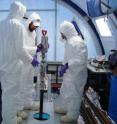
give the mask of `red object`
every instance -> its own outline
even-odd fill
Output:
[[[51,87],[54,88],[58,88],[56,89],[61,88],[62,83],[51,83]]]
[[[42,30],[43,37],[44,36],[47,34],[47,30]]]

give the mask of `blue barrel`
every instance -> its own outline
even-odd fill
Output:
[[[111,78],[110,92],[109,101],[108,113],[111,118],[117,123],[117,76],[112,75]]]

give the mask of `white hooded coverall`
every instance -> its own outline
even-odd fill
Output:
[[[23,106],[27,107],[25,106],[29,107],[33,105],[32,96],[32,91],[31,93],[33,86],[34,71],[34,67],[30,64],[25,64],[24,62],[22,72],[22,79],[20,87],[20,97],[21,101],[20,103],[23,108]],[[34,55],[36,52],[37,46],[35,44],[36,34],[35,29],[32,33],[29,29],[29,24],[34,21],[38,19],[40,20],[40,18],[38,14],[34,12],[29,16],[28,20],[25,21],[27,22],[24,22],[26,30],[27,38],[24,42],[23,44],[25,49],[29,52],[31,56],[35,56]],[[38,75],[39,77],[39,74]]]
[[[40,20],[40,19],[39,15],[35,12],[33,12],[29,17],[27,20],[24,20],[24,24],[27,32],[28,40],[27,40],[24,42],[24,46],[28,49],[29,47],[29,49],[31,53],[31,54],[35,54],[36,48],[37,48],[35,43],[36,37],[36,31],[34,30],[31,32],[29,29],[29,24],[32,22],[36,22],[36,20]],[[39,24],[40,26],[40,22],[38,22]]]
[[[17,96],[19,89],[20,82],[21,78],[20,76],[22,67],[22,62],[29,64],[32,60],[32,58],[28,52],[23,48],[23,43],[26,37],[25,35],[26,33],[25,27],[22,25],[20,21],[23,17],[26,10],[25,6],[23,5],[19,2],[15,2],[13,3],[12,3],[10,8],[10,12],[8,16],[4,21],[0,22],[0,72],[2,72],[1,80],[2,84],[3,92],[3,123],[6,124],[16,124],[15,115],[16,117],[16,112],[19,108],[20,109],[18,106],[19,101],[18,103],[19,98]]]
[[[83,88],[86,82],[87,78],[87,48],[84,42],[80,36],[78,36],[77,32],[75,29],[75,28],[72,23],[65,21],[60,25],[60,33],[64,33],[63,34],[67,39],[65,42],[65,47],[64,60],[63,64],[68,63],[69,68],[67,70],[63,77],[63,81],[61,89],[61,93],[62,99],[64,102],[65,103],[61,106],[67,109],[67,115],[72,118],[77,119],[79,114],[80,105],[82,98]],[[60,100],[59,102],[61,102]]]

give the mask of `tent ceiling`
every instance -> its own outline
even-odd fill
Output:
[[[83,10],[87,13],[88,13],[87,8],[86,0],[70,0],[73,2],[77,5]]]
[[[100,0],[101,2],[106,4],[106,5],[110,6],[111,9],[107,11],[111,12],[110,13],[116,10],[117,10],[117,0]],[[77,5],[88,14],[87,5],[87,1],[90,1],[88,0],[70,0],[73,2]],[[102,10],[104,9],[102,8],[101,8]],[[99,0],[97,0],[97,1],[98,1]]]

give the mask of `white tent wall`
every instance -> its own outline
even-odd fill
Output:
[[[84,11],[88,14],[87,7],[86,0],[70,0],[73,2],[77,5]]]
[[[101,55],[101,50],[98,42],[96,37],[94,33],[86,21],[81,15],[77,14],[77,16],[76,20],[77,24],[81,31],[84,37],[84,39],[88,49],[88,58],[91,58],[96,56],[97,55]]]
[[[28,7],[26,8],[28,9],[51,9],[55,7],[54,2],[51,0],[0,0],[0,10],[8,10],[12,2],[13,3],[15,1],[19,1]],[[45,4],[46,2],[46,6]]]

